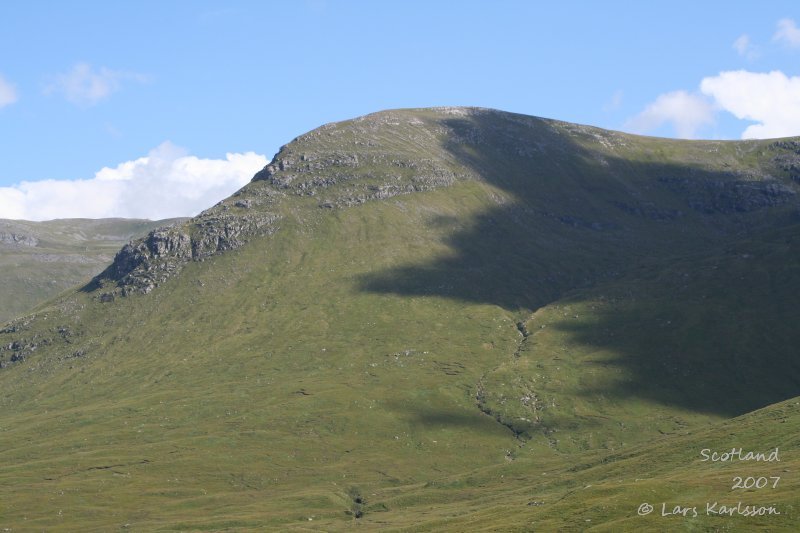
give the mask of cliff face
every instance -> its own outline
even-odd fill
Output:
[[[226,214],[223,206],[222,213],[207,212],[186,224],[160,228],[152,231],[144,238],[128,243],[117,253],[111,266],[98,276],[89,287],[95,287],[113,282],[109,290],[105,290],[98,296],[103,301],[110,301],[117,295],[127,295],[134,292],[146,294],[165,281],[180,272],[188,261],[201,261],[216,254],[242,246],[248,239],[258,235],[266,235],[275,231],[279,216],[268,213],[244,214]],[[240,203],[239,209],[248,209],[248,204]]]

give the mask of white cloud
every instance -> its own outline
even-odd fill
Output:
[[[132,81],[143,83],[149,80],[148,76],[131,72],[113,70],[103,67],[97,70],[87,63],[79,63],[66,73],[57,75],[54,82],[48,85],[44,90],[45,94],[60,93],[70,102],[78,106],[87,107],[98,103],[120,89],[123,81]]]
[[[740,119],[754,121],[758,123],[747,127],[742,134],[742,138],[770,138],[800,135],[800,77],[787,77],[782,71],[774,71],[767,73],[758,73],[740,70],[723,72],[716,76],[703,78],[700,86],[701,92],[713,98],[717,106]]]
[[[737,52],[741,56],[751,60],[757,58],[759,54],[757,47],[752,42],[748,34],[743,34],[734,41],[732,46]]]
[[[249,182],[253,175],[268,163],[267,157],[252,152],[227,154],[225,159],[202,159],[189,155],[182,149],[166,141],[144,157],[101,169],[92,179],[27,181],[10,187],[0,187],[0,218],[35,220],[48,220],[58,218],[96,218],[117,217],[159,219],[182,216],[191,216],[225,198]]]
[[[694,138],[697,130],[703,126],[714,124],[714,110],[712,104],[702,96],[684,91],[676,91],[660,95],[641,112],[626,123],[625,128],[637,133],[648,133],[665,124],[671,124],[679,138]]]
[[[0,76],[0,108],[1,108],[14,103],[19,99],[17,94],[16,87],[5,79],[1,74]]]
[[[777,29],[772,39],[794,48],[800,48],[800,28],[797,27],[795,21],[791,19],[786,18],[778,21],[777,25]]]

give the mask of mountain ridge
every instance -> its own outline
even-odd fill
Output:
[[[260,228],[272,232],[278,217],[274,213],[250,214],[263,205],[269,205],[285,194],[314,197],[332,190],[341,194],[320,198],[319,207],[326,208],[351,206],[374,200],[385,200],[396,195],[447,187],[457,181],[477,179],[480,171],[473,161],[461,162],[453,155],[426,158],[412,157],[396,150],[390,160],[387,152],[375,151],[370,160],[359,163],[356,150],[347,151],[340,148],[325,153],[325,137],[365,134],[379,135],[382,127],[399,125],[402,120],[424,132],[416,135],[435,145],[442,124],[427,128],[417,115],[430,113],[458,117],[500,116],[505,121],[525,127],[542,126],[562,135],[567,134],[592,138],[604,147],[625,146],[626,140],[641,139],[680,145],[685,142],[637,136],[586,126],[481,108],[462,108],[444,107],[421,110],[394,110],[378,112],[351,120],[327,124],[298,137],[280,149],[267,166],[256,174],[251,182],[230,198],[203,212],[190,229],[178,232],[158,232],[150,234],[148,242],[123,249],[111,271],[97,279],[119,280],[129,275],[138,280],[137,290],[146,292],[156,285],[153,280],[144,281],[132,273],[143,264],[146,271],[156,257],[174,255],[176,261],[161,266],[168,271],[178,270],[180,264],[241,246],[248,235],[257,235]],[[727,141],[728,145],[751,149],[756,145],[782,152],[774,158],[774,169],[789,175],[788,184],[760,169],[749,175],[725,172],[700,180],[662,176],[658,179],[666,189],[690,197],[686,207],[709,214],[717,212],[749,212],[795,200],[797,191],[792,184],[800,179],[794,174],[800,166],[800,141]],[[618,200],[615,207],[629,214],[660,220],[669,220],[685,215],[680,208],[661,208],[650,200],[627,203]],[[563,223],[603,230],[603,223],[568,214],[544,212]],[[481,144],[481,128],[467,129],[463,135],[454,134],[451,126],[449,141],[457,145],[469,142]],[[529,139],[511,138],[510,152],[532,158]],[[371,167],[387,164],[396,171],[385,180],[370,179]],[[688,141],[693,147],[701,143],[713,149],[725,143],[720,141]],[[397,144],[421,143],[413,134],[400,139]],[[594,155],[602,165],[610,164],[602,156]],[[544,133],[534,145],[542,149]],[[355,141],[351,147],[370,149]],[[314,174],[324,169],[324,178]],[[271,187],[257,187],[262,181]]]

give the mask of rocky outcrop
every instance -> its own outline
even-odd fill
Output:
[[[17,334],[13,341],[0,345],[0,368],[4,368],[11,363],[16,363],[24,361],[40,348],[57,344],[69,345],[73,342],[72,338],[76,336],[76,332],[68,326],[56,326],[40,332],[30,331],[29,326],[35,317],[30,317],[13,322],[0,330],[0,334]],[[85,349],[73,351],[67,358],[85,355]]]
[[[240,247],[250,238],[272,232],[279,217],[272,213],[230,214],[223,213],[225,205],[220,204],[186,224],[162,228],[152,231],[144,238],[128,243],[117,253],[111,266],[92,281],[91,288],[107,287],[109,282],[113,282],[112,290],[102,292],[99,296],[100,301],[111,301],[118,295],[126,296],[132,293],[146,294],[182,270],[183,266],[190,261],[200,261],[222,252]]]
[[[178,227],[156,229],[144,238],[127,244],[117,253],[113,263],[101,276],[107,276],[118,283],[124,295],[133,292],[148,293],[158,284],[163,282],[178,271],[182,265],[192,259],[192,245],[191,238]]]
[[[780,153],[773,158],[773,162],[778,170],[786,173],[788,177],[797,182],[800,182],[800,141],[784,140],[786,141],[776,141],[770,145],[770,149]]]
[[[246,215],[210,214],[197,220],[194,225],[195,231],[191,239],[191,259],[201,260],[221,252],[241,247],[248,239],[256,235],[263,235],[273,232],[279,217],[271,213],[254,213]]]
[[[768,176],[756,179],[750,176],[731,175],[714,179],[710,179],[687,177],[661,177],[658,181],[672,191],[685,197],[689,207],[705,214],[749,212],[786,203],[794,199],[796,192],[788,186]]]
[[[37,246],[39,242],[37,238],[33,236],[14,233],[0,232],[0,244],[33,247]]]
[[[401,195],[447,187],[458,181],[476,179],[476,174],[440,148],[440,137],[449,131],[439,126],[434,127],[414,118],[389,112],[366,116],[349,122],[323,126],[298,138],[281,149],[270,164],[254,176],[253,183],[265,182],[275,190],[292,195],[317,197],[321,208],[347,207]]]

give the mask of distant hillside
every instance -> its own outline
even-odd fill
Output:
[[[800,139],[723,142],[666,140],[486,109],[439,108],[387,111],[321,127],[290,142],[241,190],[189,221],[154,230],[122,247],[108,267],[85,285],[62,294],[0,329],[0,525],[11,530],[272,531],[620,531],[796,531],[800,515],[800,327]],[[701,452],[737,449],[780,453],[780,462],[703,462]],[[753,506],[778,512],[751,516],[735,511]],[[733,509],[732,516],[707,512],[707,507]]]
[[[0,278],[0,322],[6,321],[32,309],[36,305],[80,283],[84,283],[110,264],[117,250],[131,238],[143,236],[150,230],[182,219],[155,221],[120,219],[69,219],[38,222],[0,219],[0,270],[3,274]]]

